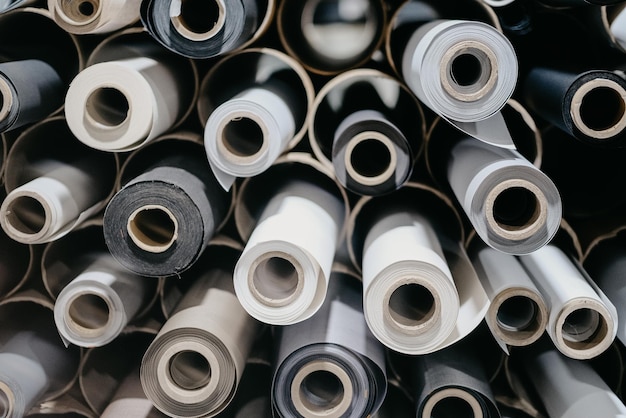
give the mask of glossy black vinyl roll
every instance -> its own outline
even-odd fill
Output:
[[[165,47],[179,54],[190,58],[203,59],[214,57],[235,50],[251,38],[258,28],[262,18],[257,0],[197,1],[189,2],[186,7],[181,0],[168,0],[164,1],[144,0],[141,6],[141,21],[150,34]],[[200,22],[199,16],[208,16],[205,22]],[[205,26],[207,21],[214,26]],[[178,10],[178,16],[174,15],[174,10]]]
[[[135,273],[147,276],[168,276],[178,274],[190,267],[200,256],[226,214],[229,200],[226,192],[222,191],[213,176],[204,157],[192,148],[181,144],[176,153],[162,159],[129,182],[115,194],[107,206],[104,216],[104,232],[106,244],[114,257],[123,265]]]

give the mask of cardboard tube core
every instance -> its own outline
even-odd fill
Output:
[[[178,237],[178,221],[172,212],[168,209],[159,205],[146,205],[135,210],[128,219],[127,230],[130,238],[138,247],[146,251],[154,253],[161,253],[167,251],[176,241]]]
[[[216,36],[224,26],[225,20],[225,7],[221,0],[181,0],[178,2],[172,2],[172,8],[175,4],[180,7],[179,14],[171,14],[171,21],[174,28],[181,36],[193,41],[206,41]]]

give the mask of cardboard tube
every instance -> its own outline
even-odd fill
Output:
[[[579,264],[557,246],[549,244],[535,252],[519,257],[521,262],[546,300],[550,313],[546,330],[558,350],[567,356],[576,359],[589,359],[597,356],[608,348],[615,338],[617,330],[617,313],[615,307],[589,277]]]

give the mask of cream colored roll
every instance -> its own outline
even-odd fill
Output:
[[[82,142],[91,147],[99,150],[116,152],[129,151],[137,148],[163,133],[175,124],[182,110],[182,92],[178,92],[177,74],[168,66],[153,58],[141,56],[113,61],[96,63],[83,70],[74,78],[67,92],[65,102],[65,113],[68,125],[76,137]]]
[[[476,21],[454,20],[436,20],[420,26],[412,35],[405,46],[402,62],[402,77],[407,84],[420,100],[435,112],[464,132],[483,141],[500,147],[515,148],[500,111],[512,94],[516,86],[518,73],[517,57],[512,45],[503,34],[488,24]]]
[[[10,191],[0,207],[0,224],[6,233],[13,239],[22,243],[35,244],[46,243],[57,239],[66,234],[79,224],[94,214],[100,207],[96,204],[101,200],[102,191],[95,187],[99,182],[94,172],[87,167],[91,162],[86,159],[76,164],[68,164],[57,161],[43,161],[30,167],[34,170],[44,174]]]
[[[524,346],[529,345],[538,340],[544,333],[548,319],[548,312],[545,300],[518,260],[513,256],[491,248],[483,244],[477,244],[477,248],[469,253],[478,276],[490,300],[489,309],[486,316],[486,322],[494,337],[503,350],[508,353],[508,346]]]
[[[550,244],[530,254],[519,257],[521,262],[546,300],[550,313],[547,326],[547,332],[557,349],[567,356],[576,359],[589,359],[597,356],[606,350],[614,340],[617,330],[617,313],[615,307],[576,262],[555,245]]]
[[[542,247],[552,239],[558,230],[562,214],[562,205],[559,191],[549,177],[514,150],[494,147],[471,138],[467,138],[458,142],[452,149],[447,165],[447,179],[458,201],[481,239],[490,246],[500,251],[517,255],[530,253]]]
[[[454,330],[459,312],[460,301],[454,281],[436,234],[428,220],[416,213],[396,212],[387,215],[375,222],[368,232],[364,244],[362,265],[364,293],[364,315],[373,334],[384,344],[393,350],[407,354],[424,354],[439,349]]]
[[[84,34],[103,34],[115,31],[131,24],[139,20],[139,11],[142,0],[48,0],[47,7],[56,23],[64,30],[70,33],[83,35]]]
[[[266,205],[261,216],[248,241],[234,271],[234,283],[236,294],[243,306],[250,315],[263,322],[276,325],[294,324],[310,317],[319,309],[325,298],[330,272],[343,223],[344,204],[338,197],[315,184],[302,180],[292,180],[280,189]]]
[[[93,261],[62,289],[56,300],[54,308],[55,323],[62,338],[67,344],[71,343],[83,347],[98,347],[109,343],[117,337],[127,325],[141,313],[151,300],[154,293],[153,279],[136,275],[123,268],[110,254],[105,252],[95,255]]]
[[[204,132],[204,142],[211,169],[224,189],[230,189],[237,177],[249,177],[259,174],[269,168],[280,154],[285,150],[295,134],[296,128],[295,118],[288,104],[280,96],[269,89],[257,87],[246,90],[217,107],[209,116]]]
[[[626,7],[623,5],[617,5],[611,13],[612,17],[609,28],[610,29],[610,33],[613,37],[618,45],[624,50],[626,50]],[[606,9],[608,6],[601,6]]]
[[[140,371],[141,384],[146,395],[159,410],[172,417],[207,417],[216,416],[228,406],[235,394],[249,353],[258,330],[259,323],[249,316],[238,301],[232,286],[232,265],[229,260],[228,265],[208,269],[205,274],[197,279],[177,306],[176,311],[165,323],[144,354]]]

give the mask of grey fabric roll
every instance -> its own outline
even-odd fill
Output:
[[[272,403],[279,417],[362,417],[371,415],[379,409],[385,396],[387,387],[383,345],[370,333],[362,313],[362,298],[359,281],[350,276],[335,272],[331,277],[328,294],[320,310],[308,320],[279,329],[276,369],[272,386]]]

